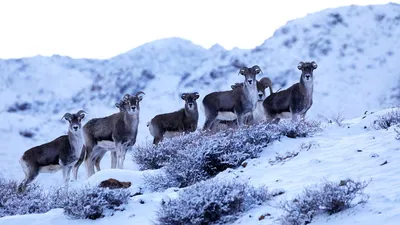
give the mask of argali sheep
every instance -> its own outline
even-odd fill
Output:
[[[193,93],[184,93],[180,96],[185,102],[184,108],[174,112],[162,114],[155,116],[147,125],[152,136],[154,137],[153,144],[157,144],[162,141],[166,132],[170,132],[185,133],[194,132],[197,128],[198,120],[199,116],[197,104],[196,100],[200,97],[199,93],[195,92]]]
[[[254,65],[254,66],[250,68],[244,67],[240,69],[239,74],[244,75],[244,83],[243,87],[239,87],[232,90],[226,91],[213,92],[205,96],[203,100],[203,104],[206,118],[203,128],[203,130],[209,130],[215,121],[217,117],[219,112],[232,112],[236,114],[237,119],[237,123],[239,127],[243,125],[246,117],[252,114],[255,109],[258,97],[256,81],[256,75],[262,71],[258,65]]]
[[[111,168],[116,168],[123,169],[123,164],[127,150],[135,144],[138,131],[140,104],[139,104],[143,97],[144,92],[140,91],[134,95],[126,94],[123,98],[123,110],[106,117],[90,119],[83,127],[83,134],[85,142],[85,150],[84,159],[88,177],[92,176],[95,172],[94,169],[93,154],[97,154],[93,152],[94,147],[101,141],[110,141],[114,142],[116,151],[116,159],[112,156]],[[77,172],[82,160],[81,160],[75,165],[74,172],[74,176],[77,180]]]
[[[63,135],[49,142],[32,148],[24,152],[19,161],[26,177],[18,187],[18,191],[24,191],[27,185],[33,181],[37,177],[39,173],[56,172],[62,169],[64,182],[67,186],[69,182],[71,170],[78,158],[83,148],[83,142],[81,130],[81,122],[84,117],[86,112],[81,110],[73,114],[67,113],[61,118],[69,121],[69,126],[67,135]]]
[[[312,105],[313,102],[312,98],[313,92],[313,71],[317,68],[317,64],[313,61],[311,62],[300,62],[297,67],[298,69],[302,71],[300,78],[300,82],[294,84],[290,87],[282,91],[276,92],[269,96],[264,100],[263,104],[267,119],[267,121],[273,121],[277,123],[282,118],[290,118],[294,121],[298,121],[300,119],[304,119],[305,115]]]
[[[112,162],[116,162],[116,157],[117,159],[115,145],[114,146],[113,142],[107,141],[101,141],[94,147],[92,157],[91,159],[94,164],[96,171],[98,172],[101,170],[100,165],[100,163],[102,159],[107,152],[110,152],[111,156],[112,164],[114,163]],[[122,100],[114,105],[122,112],[124,111],[123,102],[123,100]]]
[[[258,123],[266,119],[264,109],[262,104],[267,96],[265,89],[269,87],[269,95],[273,94],[273,89],[271,79],[265,77],[257,81],[258,99],[256,108],[253,112],[252,119],[250,116],[246,122],[246,124],[253,123]],[[212,132],[216,132],[220,130],[231,128],[236,128],[237,126],[236,115],[231,112],[219,112],[215,122],[210,129]],[[243,83],[236,83],[230,86],[233,89],[240,87],[243,87]]]

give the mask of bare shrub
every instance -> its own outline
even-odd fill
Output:
[[[332,122],[339,126],[340,127],[342,127],[346,124],[343,124],[344,119],[345,119],[343,115],[343,112],[340,112],[336,114],[331,117],[331,122]]]
[[[324,183],[310,187],[305,188],[302,193],[292,200],[283,202],[280,207],[285,211],[285,214],[277,220],[283,225],[301,225],[311,223],[314,217],[321,214],[327,214],[329,215],[340,212],[361,203],[365,203],[368,199],[368,195],[362,193],[369,183],[369,182],[354,181],[349,179],[338,182],[325,181]],[[354,202],[357,198],[358,201]]]
[[[282,136],[286,136],[290,138],[307,137],[321,131],[321,122],[313,120],[309,120],[311,121],[302,121],[295,123],[294,123],[290,121],[282,121],[278,124],[280,125],[275,125],[275,129],[279,131]]]
[[[52,203],[52,199],[50,195],[43,190],[40,186],[35,183],[31,183],[24,192],[18,192],[17,189],[18,183],[13,180],[8,180],[2,177],[0,179],[0,217],[15,215],[20,215],[36,213],[45,213],[53,208]]]
[[[198,183],[183,190],[176,199],[165,201],[158,212],[157,225],[170,225],[185,224],[189,225],[218,224],[233,222],[242,213],[250,209],[256,205],[261,205],[272,198],[265,187],[255,188],[245,183],[211,180]]]
[[[141,170],[154,169],[158,169],[164,166],[170,159],[173,155],[177,153],[180,148],[186,144],[192,142],[189,137],[195,134],[191,133],[186,136],[179,136],[171,139],[165,138],[163,142],[161,142],[157,145],[147,143],[141,146],[140,145],[136,147],[132,154],[134,162],[139,165],[139,169]]]
[[[283,164],[291,159],[295,157],[300,153],[298,152],[294,152],[294,151],[292,152],[287,152],[284,154],[283,155],[276,153],[276,155],[274,159],[270,159],[269,162],[270,165],[275,165],[279,163],[281,163]]]
[[[123,204],[127,204],[130,196],[130,192],[126,189],[112,189],[96,187],[87,187],[82,189],[70,190],[59,189],[54,193],[55,205],[59,208],[63,208],[66,215],[73,219],[91,219],[93,220],[107,216],[111,216],[116,211],[120,211],[124,210]]]
[[[83,189],[67,190],[62,188],[57,190],[51,189],[46,191],[41,187],[35,183],[31,183],[24,192],[17,191],[18,182],[1,178],[0,179],[0,217],[15,215],[22,215],[36,213],[44,213],[56,208],[63,208],[65,214],[74,219],[95,219],[112,215],[114,211],[123,210],[123,204],[127,203],[131,193],[125,189],[117,189],[113,190],[96,187],[93,188],[87,187]]]
[[[400,109],[398,108],[396,108],[378,117],[378,119],[373,122],[373,127],[376,129],[387,129],[392,126],[395,125],[400,124]]]
[[[306,143],[302,143],[300,146],[299,151],[293,151],[291,152],[287,151],[286,153],[282,154],[276,153],[276,154],[275,158],[271,159],[269,159],[269,164],[272,166],[280,163],[283,164],[288,161],[299,155],[300,152],[304,151],[308,151],[311,149],[317,148],[318,147],[318,143],[314,141],[310,141]]]
[[[170,188],[173,183],[177,187],[185,187],[214,176],[228,168],[236,168],[242,164],[245,160],[258,157],[262,150],[272,142],[279,139],[284,135],[288,135],[292,137],[304,137],[315,133],[320,130],[319,123],[313,123],[301,122],[296,124],[286,123],[276,125],[264,123],[235,130],[231,129],[222,131],[212,135],[205,133],[195,133],[179,137],[177,143],[186,143],[182,146],[172,142],[168,142],[160,148],[168,148],[166,157],[159,157],[153,159],[163,159],[157,165],[165,165],[162,169],[163,175],[170,182],[166,182],[157,175],[153,178],[150,176],[146,178],[147,183],[150,188],[154,186],[154,190],[160,190],[161,187]],[[157,146],[153,148],[147,148],[144,152],[150,152],[158,150],[163,151]],[[168,154],[173,151],[175,154]],[[139,154],[145,155],[143,152]],[[152,161],[152,158],[147,160]],[[146,155],[153,155],[149,153]]]

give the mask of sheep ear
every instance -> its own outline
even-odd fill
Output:
[[[195,100],[197,100],[200,96],[198,92],[196,92],[194,93],[195,97]]]
[[[187,94],[188,93],[182,93],[181,96],[182,99],[185,100],[186,100]]]
[[[258,74],[261,72],[262,72],[260,67],[258,65],[254,65],[253,68],[257,75]]]
[[[239,72],[239,74],[244,75],[245,75],[245,69],[247,68],[241,68]]]
[[[233,85],[230,86],[232,87],[230,88],[235,89],[242,86],[242,83],[236,83]]]
[[[127,101],[129,99],[130,95],[129,94],[125,94],[124,98],[123,96],[123,101]]]
[[[143,100],[143,96],[141,95],[138,96],[139,101],[142,101]]]
[[[315,63],[317,62],[312,61],[311,64],[314,70],[315,69],[319,66]]]
[[[298,63],[297,67],[300,71],[301,69],[302,71],[302,68],[304,64],[305,63],[301,61],[300,63],[299,61],[299,65]]]
[[[69,113],[65,113],[61,119],[66,119],[64,120],[70,121],[70,119],[72,115]]]

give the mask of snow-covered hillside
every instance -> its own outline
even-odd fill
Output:
[[[398,188],[400,184],[398,163],[400,159],[399,150],[400,152],[399,142],[396,138],[397,133],[394,126],[387,129],[376,130],[372,128],[372,124],[379,116],[391,111],[392,109],[375,112],[369,112],[361,117],[349,120],[343,121],[341,127],[334,124],[326,123],[322,124],[323,131],[312,137],[292,139],[285,137],[264,149],[259,158],[247,160],[247,166],[243,168],[225,170],[212,179],[243,181],[255,186],[265,185],[271,190],[283,190],[285,194],[268,203],[257,207],[240,216],[233,224],[245,224],[249,225],[264,224],[277,224],[277,220],[283,212],[276,207],[282,199],[290,199],[299,194],[304,187],[319,183],[325,179],[331,181],[338,181],[350,178],[371,181],[365,191],[369,196],[368,202],[334,215],[321,215],[315,218],[312,224],[347,225],[353,224],[374,225],[378,224],[397,225],[400,218],[400,192]],[[71,220],[64,215],[62,209],[54,209],[44,214],[35,214],[20,216],[11,216],[0,218],[0,225],[22,224],[45,225],[56,223],[61,225],[82,224],[90,224],[103,225],[112,223],[125,224],[151,224],[156,221],[157,212],[160,208],[162,199],[176,198],[178,189],[172,187],[164,192],[146,192],[142,195],[132,197],[124,212],[116,212],[114,216],[108,217],[94,221],[88,220]],[[83,180],[73,183],[72,188],[79,188],[87,185],[96,186],[103,180],[111,178],[132,182],[131,191],[135,193],[144,187],[143,176],[157,172],[149,170],[143,171],[106,169],[99,172],[87,180]],[[297,156],[275,164],[270,164],[271,160],[275,160],[277,155],[285,156],[289,152],[298,152]],[[260,215],[268,215],[264,219],[259,220]],[[128,163],[133,164],[128,159]]]
[[[118,111],[113,105],[126,93],[134,93],[142,89],[146,94],[141,104],[138,144],[152,141],[146,123],[157,114],[176,110],[184,105],[178,94],[183,92],[198,91],[202,97],[211,91],[229,90],[231,84],[241,81],[242,77],[237,75],[240,66],[258,64],[264,72],[260,77],[266,76],[272,79],[275,90],[288,87],[299,80],[299,72],[296,67],[299,61],[316,61],[319,67],[314,71],[314,103],[307,117],[322,120],[341,113],[347,119],[358,117],[366,111],[376,110],[395,104],[400,104],[400,38],[400,4],[353,6],[325,10],[291,21],[276,31],[274,35],[255,49],[235,49],[228,51],[217,45],[208,50],[180,38],[164,39],[149,43],[107,60],[77,59],[57,55],[50,57],[37,56],[30,58],[0,60],[0,143],[1,171],[8,177],[19,180],[24,177],[18,161],[23,152],[33,146],[52,140],[67,131],[67,123],[60,120],[64,112],[85,109],[88,113],[86,121],[92,118],[105,116]],[[294,140],[285,139],[268,148],[260,159],[255,160],[240,176],[250,177],[252,183],[284,188],[289,195],[297,193],[297,189],[321,179],[322,177],[340,179],[348,175],[365,178],[377,177],[377,181],[371,184],[367,191],[373,194],[370,206],[356,209],[356,214],[351,216],[339,215],[328,224],[353,224],[354,220],[361,224],[393,224],[400,219],[395,207],[399,202],[400,195],[393,187],[400,185],[396,176],[400,172],[396,168],[398,141],[394,140],[395,131],[367,131],[362,128],[367,120],[355,119],[347,121],[351,124],[349,129],[328,127],[320,137]],[[132,214],[137,215],[130,220],[150,224],[160,199],[166,193],[155,193],[144,196],[152,203],[143,205],[134,202],[126,213],[118,214],[111,218],[99,220],[98,224],[124,220]],[[300,155],[293,161],[284,165],[271,167],[265,162],[277,152],[286,152],[306,141],[315,141],[319,144],[318,148]],[[0,224],[24,223],[34,218],[47,218],[41,224],[46,225],[56,221],[67,221],[58,210],[45,214],[0,219]],[[61,174],[40,174],[37,180],[46,186],[62,184]],[[127,170],[136,170],[125,177],[138,177],[137,168],[128,155],[125,165]],[[122,176],[120,172],[107,170],[90,179],[97,180],[110,176]],[[110,168],[110,159],[107,155],[102,162],[102,168]],[[257,214],[274,209],[261,207],[249,213]],[[248,215],[244,217],[235,224],[250,224]],[[204,114],[200,112],[199,128],[204,124]],[[384,158],[390,162],[383,167],[378,166]],[[69,223],[84,224],[92,221],[69,221]],[[382,157],[370,158],[368,153],[377,153]],[[137,188],[141,183],[140,179],[132,178]],[[86,175],[81,167],[79,176],[82,180]],[[271,219],[259,224],[273,224]],[[355,152],[358,148],[367,150],[360,153]],[[218,176],[230,176],[228,172]],[[299,166],[302,170],[294,174]],[[372,214],[379,211],[383,214]]]

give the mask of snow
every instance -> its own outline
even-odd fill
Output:
[[[216,44],[208,50],[180,38],[164,39],[149,43],[108,60],[74,59],[61,56],[0,60],[0,168],[4,177],[23,180],[23,173],[18,161],[25,150],[51,140],[67,132],[67,123],[59,119],[67,111],[87,110],[88,114],[84,122],[92,118],[105,116],[118,111],[113,105],[125,94],[143,90],[146,94],[141,104],[138,144],[149,143],[152,139],[145,124],[157,114],[174,111],[184,106],[179,96],[183,92],[199,91],[201,100],[208,92],[219,90],[229,90],[231,84],[241,81],[242,77],[237,75],[238,66],[259,64],[264,74],[272,79],[275,90],[288,87],[298,81],[299,73],[296,67],[299,61],[317,61],[318,67],[314,74],[314,102],[307,119],[315,118],[323,120],[341,112],[346,119],[343,127],[323,122],[324,131],[314,137],[294,139],[284,138],[265,149],[260,158],[249,160],[247,167],[222,172],[216,178],[245,180],[254,185],[265,185],[272,189],[283,189],[286,193],[279,198],[289,199],[299,193],[304,187],[320,182],[323,178],[334,181],[347,178],[367,180],[373,179],[365,191],[371,196],[368,203],[332,216],[319,216],[311,224],[341,224],[386,225],[397,224],[400,219],[400,181],[399,177],[400,145],[393,127],[386,130],[371,129],[371,124],[378,116],[390,110],[385,107],[400,104],[400,67],[397,56],[400,43],[400,6],[395,4],[369,6],[352,6],[325,10],[287,23],[261,45],[252,50],[234,49],[229,52]],[[107,224],[114,223],[151,224],[156,220],[156,213],[162,198],[177,196],[174,188],[164,192],[154,193],[148,192],[132,198],[125,211],[99,220],[71,220],[65,217],[59,208],[43,214],[4,217],[0,219],[0,224],[33,224],[38,225],[61,224]],[[124,170],[110,169],[110,158],[108,153],[101,164],[102,170],[86,180],[85,167],[80,167],[78,181],[70,184],[76,189],[84,185],[96,185],[103,180],[110,178],[132,182],[132,193],[144,188],[143,175],[157,171],[139,171],[128,152]],[[277,224],[273,222],[282,212],[274,207],[277,202],[250,210],[233,224]],[[36,180],[45,187],[58,186],[63,184],[61,172],[53,174],[40,174]],[[270,165],[269,160],[275,158],[276,153],[282,154],[299,150],[299,155],[282,164]],[[24,111],[8,112],[8,108],[16,103],[31,103],[31,108]],[[35,137],[27,138],[20,135],[20,131],[31,131]],[[200,111],[199,128],[205,123],[200,100]],[[312,143],[309,150],[300,151],[301,145]],[[271,216],[259,221],[258,216],[269,212]],[[379,166],[387,160],[387,165]]]
[[[376,130],[371,128],[373,121],[392,109],[386,109],[361,117],[344,121],[345,126],[341,127],[328,123],[323,123],[324,131],[312,137],[292,139],[284,138],[265,148],[260,158],[248,160],[248,165],[244,168],[226,170],[212,179],[236,179],[248,182],[255,186],[267,185],[270,190],[283,189],[286,193],[269,204],[258,207],[249,211],[233,224],[274,224],[274,220],[283,212],[273,207],[282,199],[290,199],[299,193],[304,187],[321,182],[324,179],[336,181],[348,178],[364,180],[372,179],[365,192],[371,196],[367,203],[331,216],[319,216],[312,224],[366,224],[398,224],[400,217],[400,192],[396,187],[400,187],[398,163],[400,159],[400,148],[399,141],[395,139],[396,133],[393,126],[386,130]],[[23,224],[28,221],[33,221],[38,225],[47,225],[54,221],[60,224],[107,224],[111,222],[149,224],[156,219],[156,212],[162,199],[176,196],[175,189],[171,188],[164,192],[156,193],[146,192],[142,195],[133,197],[124,212],[118,212],[113,216],[94,221],[76,220],[67,219],[58,208],[44,214],[5,217],[0,219],[0,224]],[[86,180],[81,179],[71,186],[78,189],[82,185],[97,185],[103,180],[110,178],[132,182],[131,191],[135,194],[143,185],[143,175],[153,173],[157,171],[146,171],[110,169],[104,169]],[[302,145],[311,143],[311,147],[307,150],[300,151],[299,155],[281,164],[270,165],[268,161],[274,158],[276,153],[281,154],[290,151],[299,151]],[[261,221],[257,220],[259,216],[270,212],[271,216]],[[389,162],[385,165],[380,166],[384,161]],[[140,204],[140,200],[144,200],[145,204]]]

